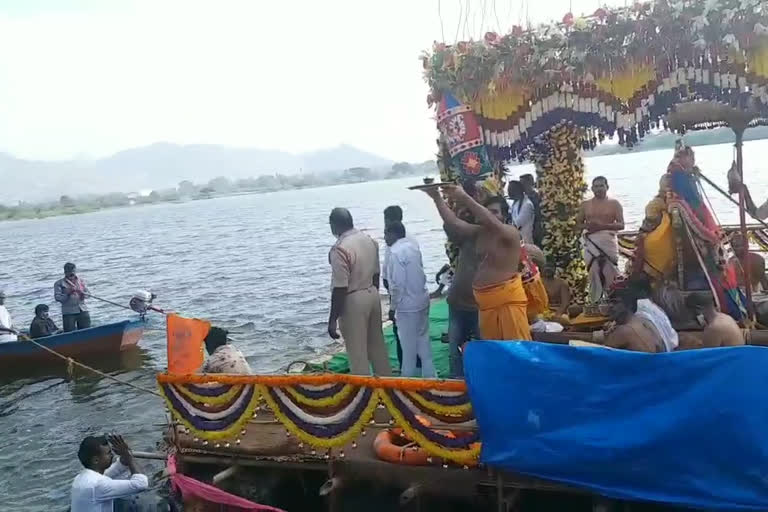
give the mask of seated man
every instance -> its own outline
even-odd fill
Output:
[[[205,339],[206,350],[209,355],[199,372],[204,373],[251,374],[251,369],[242,353],[235,347],[228,343],[227,336],[229,332],[218,327],[212,327]]]
[[[717,311],[712,294],[705,292],[697,292],[688,296],[686,300],[686,305],[695,312],[703,317],[704,328],[701,334],[702,348],[709,348],[746,345],[742,331],[737,323],[731,316]]]
[[[664,342],[652,324],[642,316],[636,314],[637,310],[637,295],[630,289],[624,289],[617,294],[619,299],[612,303],[612,316],[616,325],[608,330],[603,344],[608,347],[633,351],[653,353],[664,351]]]
[[[35,316],[30,326],[30,337],[34,339],[50,336],[58,333],[59,329],[54,322],[49,316],[49,307],[45,304],[40,304],[35,307]]]
[[[739,286],[746,291],[746,285],[745,270],[748,272],[752,293],[768,292],[768,279],[766,276],[766,266],[765,259],[760,255],[749,251],[749,243],[744,238],[741,233],[735,233],[731,238],[731,246],[736,256],[729,259],[728,264],[734,267]]]
[[[84,468],[73,481],[71,489],[71,512],[113,511],[116,500],[128,498],[148,489],[149,485],[148,478],[140,473],[130,449],[119,435],[109,438],[88,436],[81,442],[78,452],[78,457]],[[113,455],[110,443],[119,459],[113,463]],[[129,479],[117,479],[126,473],[130,473]]]
[[[628,282],[628,286],[633,290],[637,299],[637,315],[646,320],[648,324],[652,326],[663,342],[663,351],[670,352],[676,350],[679,344],[679,339],[678,334],[673,327],[669,317],[665,311],[656,303],[652,297],[652,291],[650,282],[647,278],[636,278],[632,279]]]
[[[543,267],[542,276],[542,281],[547,292],[550,308],[553,312],[555,316],[559,317],[566,314],[570,305],[571,297],[570,289],[568,283],[564,280],[555,276],[555,270],[554,265],[548,264]]]

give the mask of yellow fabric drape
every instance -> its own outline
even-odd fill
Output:
[[[478,307],[479,331],[484,340],[532,340],[526,312],[527,308],[527,299],[520,275],[519,274],[511,279],[500,284],[474,289],[474,294]]]

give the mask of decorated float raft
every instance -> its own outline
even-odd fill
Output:
[[[316,473],[322,479],[312,491],[327,496],[332,510],[352,484],[363,481],[401,490],[403,500],[422,495],[490,497],[497,510],[518,503],[520,489],[590,494],[631,501],[649,501],[696,508],[756,510],[768,508],[763,479],[765,407],[753,390],[764,389],[762,365],[767,353],[759,346],[651,355],[548,343],[469,343],[465,357],[466,381],[378,378],[331,374],[231,376],[162,374],[157,377],[171,416],[167,440],[176,452],[181,471],[226,486],[239,471],[251,482],[261,481],[260,467],[286,475]],[[639,3],[628,9],[600,9],[588,18],[565,17],[561,23],[529,31],[516,27],[505,37],[490,32],[481,40],[437,45],[423,59],[430,90],[428,101],[439,109],[441,179],[447,181],[484,179],[489,187],[498,186],[505,162],[514,159],[536,163],[544,220],[543,250],[574,290],[585,290],[586,277],[579,241],[573,235],[574,217],[586,188],[582,152],[612,136],[625,145],[636,145],[651,130],[669,128],[668,115],[680,105],[699,102],[722,103],[732,110],[750,112],[749,125],[765,124],[768,113],[768,4],[754,0]],[[375,447],[382,435],[405,437],[401,462],[384,461]],[[680,131],[725,125],[723,120],[692,119],[672,127]],[[621,238],[626,250],[635,240],[629,232]],[[756,228],[753,237],[761,245],[766,233]]]

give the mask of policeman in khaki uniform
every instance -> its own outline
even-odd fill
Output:
[[[330,215],[330,225],[332,233],[337,237],[337,241],[330,250],[329,261],[332,271],[332,290],[331,309],[328,324],[328,332],[332,339],[338,339],[337,324],[343,336],[352,374],[369,375],[371,366],[375,375],[390,376],[391,372],[382,329],[382,314],[379,290],[380,273],[378,244],[370,237],[354,228],[352,216],[347,209],[335,208]]]

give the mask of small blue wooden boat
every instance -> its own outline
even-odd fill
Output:
[[[108,353],[116,353],[136,346],[142,337],[145,326],[145,322],[141,320],[128,320],[119,322],[37,339],[35,341],[53,350],[62,355],[75,358],[79,356]],[[32,361],[61,360],[55,356],[32,343],[20,340],[15,342],[0,343],[0,366],[8,366],[26,363]]]

